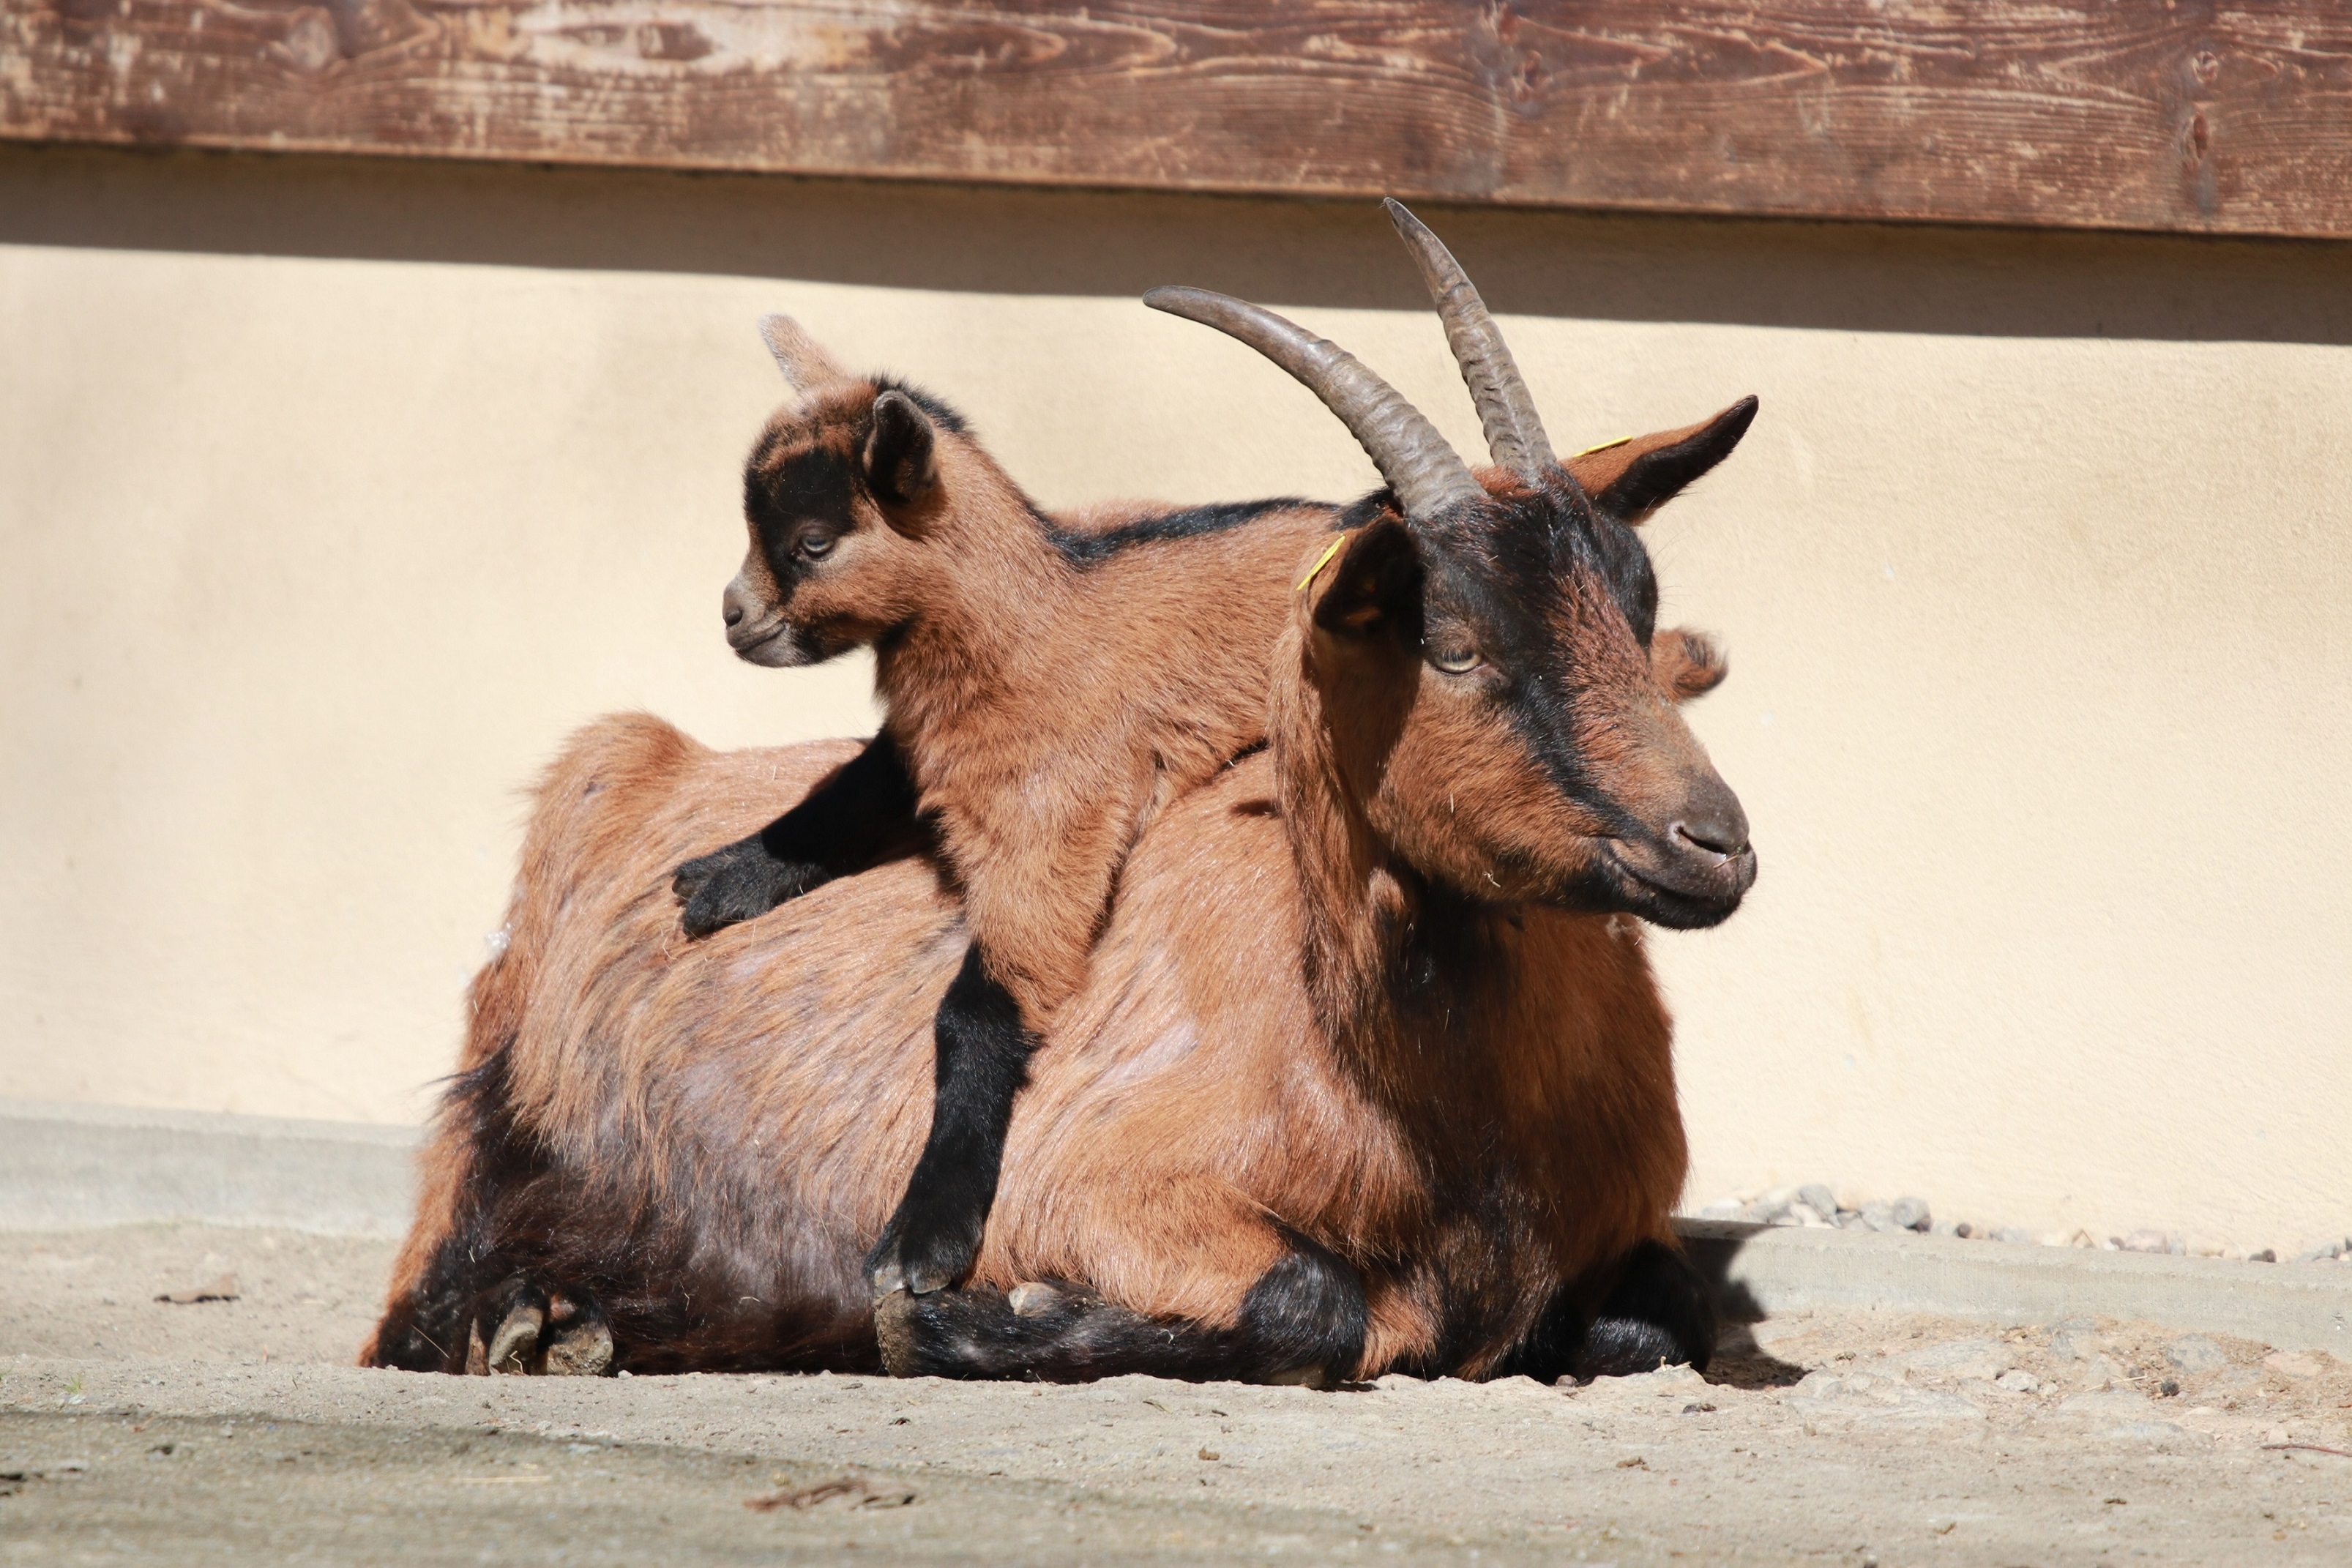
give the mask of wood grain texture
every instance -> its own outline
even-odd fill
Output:
[[[809,3],[805,0],[0,0],[0,137],[1181,189],[1411,197],[1610,208],[2352,237],[2352,6],[2338,0],[2088,0],[1918,4],[1897,0],[1443,2],[1439,0],[1166,0],[1155,5]]]

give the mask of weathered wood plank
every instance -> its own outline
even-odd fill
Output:
[[[1150,5],[933,5],[772,0],[0,0],[0,137],[1189,189],[1410,196],[1600,207],[2352,237],[2352,6],[2327,0],[1988,0],[1526,1],[1507,5],[1411,0],[1165,0]]]

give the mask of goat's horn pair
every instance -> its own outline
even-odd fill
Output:
[[[1155,289],[1144,296],[1145,304],[1221,330],[1264,354],[1307,386],[1341,420],[1372,459],[1409,518],[1425,518],[1457,500],[1484,494],[1466,465],[1428,420],[1385,381],[1345,351],[1268,310],[1212,291],[1181,287]],[[1475,402],[1494,460],[1531,482],[1539,482],[1555,458],[1516,364],[1475,288],[1443,243],[1398,202],[1388,201],[1389,213],[1423,272],[1465,380]]]
[[[1409,518],[1426,518],[1455,501],[1484,494],[1468,468],[1427,418],[1381,377],[1345,351],[1271,310],[1219,293],[1188,287],[1162,287],[1144,295],[1147,306],[1217,328],[1259,352],[1307,386],[1341,420],[1372,460]]]
[[[1539,484],[1557,462],[1530,395],[1499,330],[1469,278],[1443,242],[1401,203],[1390,197],[1383,205],[1418,265],[1443,322],[1452,352],[1478,413],[1493,462],[1531,484]]]

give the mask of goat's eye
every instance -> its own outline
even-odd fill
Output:
[[[832,536],[821,533],[813,533],[803,538],[798,547],[801,553],[807,558],[813,560],[822,559],[831,552],[835,542]]]
[[[1449,647],[1441,646],[1429,649],[1428,659],[1432,666],[1440,671],[1451,675],[1466,674],[1478,668],[1483,661],[1476,648],[1468,647]]]

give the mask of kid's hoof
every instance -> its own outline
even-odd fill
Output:
[[[866,1260],[872,1296],[877,1302],[893,1292],[903,1291],[921,1297],[953,1288],[971,1275],[980,1246],[979,1226],[969,1226],[969,1234],[961,1234],[961,1228],[929,1224],[919,1215],[910,1219],[896,1219]]]
[[[698,939],[763,914],[815,886],[814,868],[774,859],[754,837],[681,865],[673,876],[672,891],[683,907],[681,924],[688,937]]]

